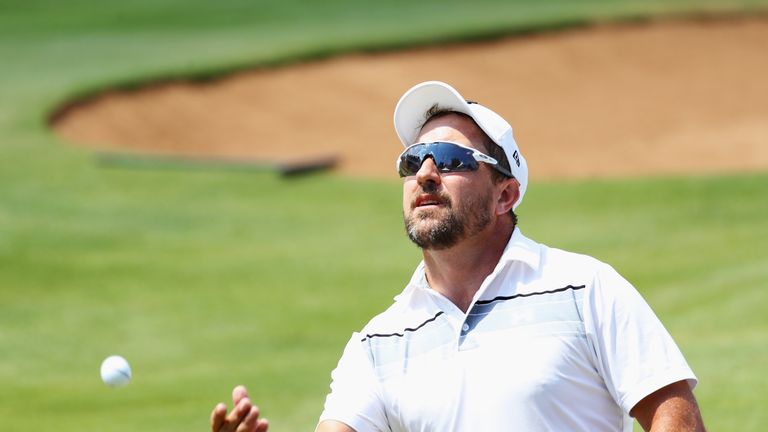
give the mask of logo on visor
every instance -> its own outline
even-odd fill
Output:
[[[513,155],[512,155],[518,167],[520,167],[520,162],[519,155],[517,150],[514,151]]]

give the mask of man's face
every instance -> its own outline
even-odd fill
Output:
[[[450,248],[461,240],[480,233],[490,224],[494,208],[493,185],[487,166],[481,165],[478,171],[439,174],[431,157],[427,158],[416,175],[404,179],[403,210],[405,225],[409,238],[417,245],[423,249],[437,250]],[[431,120],[425,124],[416,142],[450,141],[486,152],[482,142],[483,134],[471,119],[457,114],[447,114]]]

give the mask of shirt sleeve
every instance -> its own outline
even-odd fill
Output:
[[[599,372],[603,377],[608,391],[627,414],[642,399],[664,386],[686,379],[692,389],[698,382],[680,350],[653,311],[633,286],[608,265],[604,265],[598,272],[592,287],[585,293],[584,308],[584,321],[588,337],[595,351]]]
[[[336,368],[332,373],[331,391],[326,398],[324,409],[319,421],[334,420],[347,424],[357,432],[378,432],[389,431],[384,409],[381,400],[378,381],[375,375],[370,361],[363,349],[360,333],[354,333],[347,344]]]

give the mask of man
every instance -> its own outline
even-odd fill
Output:
[[[372,319],[360,333],[353,334],[339,362],[317,431],[325,432],[410,431],[631,431],[634,416],[646,431],[702,431],[703,424],[692,390],[697,381],[672,339],[636,290],[609,266],[590,257],[551,248],[526,238],[518,228],[515,210],[525,194],[528,178],[527,165],[505,120],[480,104],[467,101],[449,85],[433,81],[414,86],[400,100],[395,111],[395,128],[406,149],[398,160],[398,171],[404,179],[403,210],[408,236],[423,250],[423,259],[406,288],[387,311]],[[251,405],[244,388],[238,387],[233,395],[235,407],[228,417],[223,403],[216,407],[212,416],[213,431],[266,431],[267,425]]]

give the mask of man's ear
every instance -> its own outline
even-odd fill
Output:
[[[506,179],[497,185],[500,189],[499,198],[496,205],[496,215],[502,215],[508,213],[517,201],[520,195],[519,182],[515,178]]]

